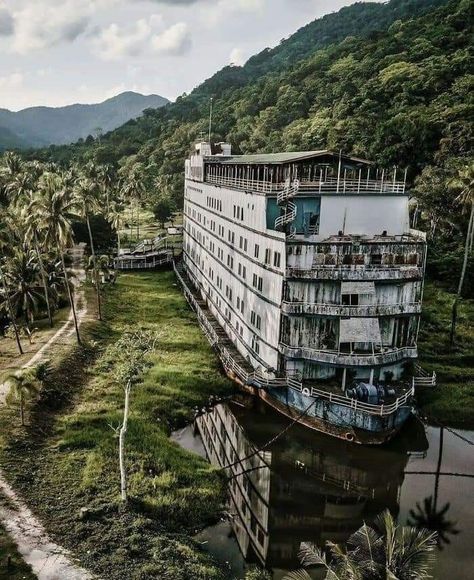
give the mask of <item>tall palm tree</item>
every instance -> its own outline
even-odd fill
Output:
[[[34,367],[22,369],[7,377],[6,383],[10,386],[10,391],[9,395],[15,397],[20,403],[20,411],[21,425],[25,427],[25,404],[26,400],[34,396],[39,390],[41,384],[39,368]]]
[[[25,239],[32,243],[36,253],[40,269],[40,273],[43,289],[44,298],[47,310],[47,314],[50,327],[53,327],[53,321],[51,304],[50,299],[50,291],[47,279],[47,274],[40,245],[41,230],[39,217],[35,212],[36,201],[32,195],[23,213],[26,226]]]
[[[117,254],[120,254],[121,246],[120,230],[123,224],[123,208],[117,201],[110,205],[110,209],[107,215],[107,220],[110,224],[115,230],[117,235]]]
[[[449,185],[450,189],[458,193],[456,200],[462,207],[464,211],[469,212],[469,218],[464,247],[464,258],[456,296],[452,308],[452,319],[450,341],[452,346],[454,344],[456,327],[458,302],[461,298],[469,257],[473,248],[474,238],[474,162],[472,159],[465,167],[458,172],[458,176],[450,181]]]
[[[92,258],[94,283],[96,288],[98,315],[98,320],[102,321],[102,311],[100,287],[94,241],[91,227],[90,218],[100,207],[99,198],[99,187],[97,182],[91,178],[82,178],[75,185],[74,191],[81,206],[81,212],[86,221],[88,232]]]
[[[4,269],[4,265],[6,261],[6,250],[12,247],[13,234],[10,227],[10,222],[8,217],[4,211],[0,215],[0,279],[1,289],[3,292],[7,313],[14,331],[16,341],[18,350],[21,355],[23,354],[23,350],[20,339],[18,327],[16,323],[16,318],[10,298],[9,288],[7,286]]]
[[[39,281],[39,266],[37,259],[36,252],[24,244],[22,246],[13,248],[12,254],[8,261],[4,272],[10,300],[14,315],[20,313],[24,316],[25,326],[29,332],[34,321],[34,314],[37,312],[39,303],[43,297]]]
[[[414,580],[424,580],[432,578],[431,569],[434,560],[437,541],[436,533],[405,526],[397,526],[390,512],[386,510],[377,517],[373,528],[364,523],[362,527],[350,536],[345,549],[331,542],[326,542],[330,557],[311,543],[302,543],[299,556],[304,567],[321,566],[326,570],[326,580]],[[304,569],[286,575],[285,580],[311,580],[310,576]]]
[[[72,195],[70,187],[71,177],[46,172],[39,181],[39,195],[35,207],[39,217],[41,226],[45,233],[45,243],[55,248],[60,258],[75,328],[78,345],[81,344],[81,340],[73,295],[65,260],[65,250],[73,244],[71,220],[72,216],[77,216],[80,210],[76,198]]]
[[[123,183],[122,190],[124,197],[126,197],[130,200],[132,211],[132,217],[133,215],[133,205],[135,205],[137,213],[137,244],[140,240],[140,213],[141,201],[145,191],[143,176],[143,165],[140,163],[135,163],[129,171]]]

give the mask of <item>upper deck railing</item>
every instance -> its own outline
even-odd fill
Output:
[[[384,194],[404,194],[406,190],[405,182],[399,181],[370,180],[366,179],[340,179],[329,177],[325,181],[299,179],[299,195],[306,193],[333,194],[364,194],[368,193],[373,194],[379,193]],[[272,195],[276,195],[285,189],[287,182],[280,182],[276,183],[269,181],[206,175],[205,182],[229,188],[250,191]]]

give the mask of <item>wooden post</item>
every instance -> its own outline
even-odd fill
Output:
[[[345,368],[343,369],[342,384],[342,389],[343,393],[345,391],[347,376],[347,368]]]

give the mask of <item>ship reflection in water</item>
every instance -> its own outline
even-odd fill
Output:
[[[262,451],[256,452],[289,425],[271,410],[252,399],[241,399],[240,403],[231,403],[217,406],[210,412],[199,417],[196,424],[208,457],[212,464],[224,467],[229,480],[229,510],[233,519],[233,530],[241,551],[246,560],[259,562],[267,568],[288,570],[298,566],[297,556],[301,542],[309,540],[323,546],[326,540],[342,543],[365,521],[370,521],[379,513],[388,507],[394,515],[398,513],[399,495],[409,451],[392,448],[367,449],[324,436],[295,425]],[[428,447],[422,429],[418,434],[418,443],[412,443],[413,451],[424,452]],[[247,405],[256,405],[251,410]]]

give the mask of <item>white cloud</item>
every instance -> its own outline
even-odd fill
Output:
[[[227,0],[219,0],[215,3],[211,4],[209,8],[205,12],[205,23],[211,26],[215,26],[227,20],[236,14],[251,15],[263,15],[267,0],[235,0],[231,1]]]
[[[247,60],[244,54],[244,51],[240,48],[236,47],[231,51],[229,59],[230,64],[237,66],[243,66]]]
[[[180,22],[175,24],[163,32],[154,36],[151,41],[152,46],[155,51],[160,54],[176,56],[185,54],[191,47],[191,37],[189,28],[187,24],[183,22]]]
[[[72,0],[64,0],[60,2],[56,0],[47,2],[41,1],[24,4],[19,10],[13,11],[14,27],[14,34],[12,46],[13,51],[21,54],[25,54],[40,49],[48,48],[66,42],[72,42],[85,31],[89,23],[89,15],[88,10],[84,10],[84,6],[88,7],[88,2],[81,3],[78,8],[78,3]]]
[[[23,73],[15,72],[8,75],[0,77],[0,90],[7,91],[19,88],[23,84],[24,78]]]
[[[112,24],[101,31],[95,42],[100,56],[105,60],[117,60],[125,56],[136,56],[141,53],[152,32],[152,27],[149,21],[141,19],[131,28],[121,28],[116,24]]]

